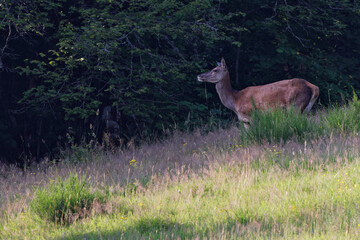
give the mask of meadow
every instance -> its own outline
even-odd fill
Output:
[[[165,140],[109,151],[79,147],[64,152],[62,162],[45,162],[22,169],[0,164],[0,239],[360,239],[360,120],[360,101],[355,97],[345,106],[332,106],[326,109],[319,109],[308,115],[300,115],[293,109],[286,111],[278,109],[253,115],[253,125],[247,133],[237,122],[228,127],[205,133],[201,129],[191,133],[176,132]]]

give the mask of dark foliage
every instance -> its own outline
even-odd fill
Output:
[[[43,1],[37,0],[0,0],[0,159],[13,163],[25,164],[47,155],[53,158],[59,148],[83,142],[102,141],[104,132],[108,132],[119,145],[132,139],[145,140],[161,136],[174,129],[188,130],[206,123],[215,118],[232,119],[231,111],[223,110],[213,86],[197,83],[195,76],[214,66],[215,61],[224,56],[229,66],[234,87],[239,89],[252,85],[258,85],[293,77],[302,77],[319,86],[321,91],[320,102],[326,104],[330,101],[338,102],[351,93],[353,88],[359,91],[360,65],[360,5],[355,1],[259,1],[190,0],[186,1],[142,0],[137,1],[117,0],[72,1],[66,0]]]

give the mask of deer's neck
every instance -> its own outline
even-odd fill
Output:
[[[229,74],[227,74],[224,80],[220,81],[221,82],[216,83],[216,89],[220,99],[223,105],[228,108],[234,111],[236,111],[235,106],[235,94],[237,91],[233,89],[232,88],[231,86]]]

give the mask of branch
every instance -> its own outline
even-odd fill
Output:
[[[287,8],[288,7],[287,0],[284,0],[285,6],[286,6],[285,10],[286,14],[286,20],[287,26],[286,30],[292,34],[294,38],[295,37],[298,40],[303,47],[306,47],[304,43],[302,42],[306,39],[301,38],[294,33],[291,27],[289,22],[290,14]]]
[[[2,49],[1,48],[1,52],[0,57],[3,56],[5,51],[8,47],[8,43],[12,32],[10,23],[8,26],[9,32],[8,30],[8,34],[6,38],[5,43]]]
[[[269,18],[272,19],[277,16],[277,10],[278,0],[276,0],[275,3],[274,7],[273,8],[273,15]]]
[[[165,40],[167,40],[167,42],[173,49],[178,55],[180,58],[184,59],[184,56],[183,55],[175,45],[168,37],[169,36],[164,35]]]

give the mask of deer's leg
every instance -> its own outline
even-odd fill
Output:
[[[248,130],[251,123],[251,118],[241,113],[237,113],[237,114],[239,121],[243,122],[244,126],[245,129]]]
[[[244,122],[243,124],[246,131],[248,131],[250,126],[250,123],[246,123]]]

